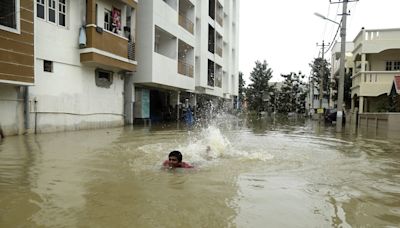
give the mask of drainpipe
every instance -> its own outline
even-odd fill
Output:
[[[24,98],[24,122],[25,134],[26,134],[29,128],[29,88],[30,87],[26,86],[24,88],[23,100]]]
[[[37,101],[38,103],[36,96],[34,99],[34,105],[35,119],[34,124],[35,122],[34,134],[37,134]]]

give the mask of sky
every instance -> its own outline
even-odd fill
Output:
[[[337,29],[337,25],[314,15],[315,11],[335,21],[339,22],[341,18],[338,14],[342,13],[342,4],[330,4],[329,0],[240,0],[239,19],[239,71],[243,72],[246,85],[250,84],[249,76],[257,60],[262,61],[266,60],[273,73],[272,81],[283,81],[281,74],[287,74],[300,71],[308,77],[310,73],[309,63],[321,55],[321,47],[316,45],[321,45],[323,40],[327,44],[332,43]],[[400,0],[360,0],[360,1],[347,3],[350,14],[347,19],[346,41],[352,41],[364,26],[367,29],[394,28],[400,28]],[[330,62],[330,51],[325,56]],[[338,34],[337,39],[340,43],[340,35]],[[331,0],[336,3],[339,0]]]

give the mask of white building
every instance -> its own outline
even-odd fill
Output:
[[[128,0],[37,0],[35,7],[35,61],[34,65],[35,77],[35,83],[30,90],[31,129],[38,132],[46,132],[68,130],[73,130],[124,125],[124,92],[129,94],[129,90],[124,91],[124,83],[129,82],[130,72],[135,70],[137,64],[131,53],[135,35],[135,16],[137,1]]]
[[[352,86],[351,90],[352,102],[352,109],[357,107],[360,113],[367,112],[387,112],[389,107],[388,99],[393,83],[395,76],[400,75],[400,28],[392,29],[378,29],[370,30],[362,29],[354,39],[354,47],[353,52],[355,69],[352,76]]]
[[[338,79],[340,72],[340,68],[341,46],[341,42],[335,42],[335,43],[332,48],[331,53],[331,83],[335,83],[335,79]],[[354,43],[352,42],[346,42],[345,49],[346,50],[345,57],[345,77],[349,77],[352,75],[354,67],[353,56],[352,52],[354,48]],[[337,91],[330,87],[331,93],[330,91],[329,104],[329,108],[331,109],[336,107],[338,102],[334,101],[333,96],[337,94]],[[347,109],[351,108],[349,106],[345,108]]]
[[[139,2],[137,48],[137,57],[139,64],[133,78],[135,89],[135,118],[149,118],[153,120],[159,120],[171,118],[178,118],[182,109],[182,103],[194,107],[198,106],[199,96],[208,95],[212,98],[225,98],[231,101],[238,95],[238,0],[147,0]]]

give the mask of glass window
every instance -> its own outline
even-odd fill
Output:
[[[16,0],[1,0],[0,7],[0,25],[14,29],[17,29],[17,19]]]
[[[393,65],[394,64],[393,70],[397,70],[395,71],[400,70],[400,61],[394,61]]]
[[[56,12],[55,14],[56,9],[55,0],[48,0],[48,20],[51,22],[55,23],[56,19]]]
[[[59,14],[59,18],[58,23],[59,25],[64,26],[67,24],[65,23],[66,17],[66,1],[64,0],[59,0],[59,5],[58,3],[59,8],[58,10]]]
[[[45,0],[37,0],[37,17],[44,19],[45,19]]]
[[[391,71],[392,69],[392,62],[391,61],[387,61],[386,64],[386,71]]]

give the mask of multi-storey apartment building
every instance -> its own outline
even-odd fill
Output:
[[[132,73],[136,68],[135,52],[137,1],[128,0],[7,0],[1,2],[0,23],[0,123],[7,134],[17,134],[24,130],[29,129],[36,132],[43,132],[82,129],[122,125],[132,117]]]
[[[352,77],[352,109],[357,106],[360,113],[367,112],[387,111],[389,102],[388,95],[390,94],[395,76],[400,75],[400,29],[386,29],[370,30],[362,29],[354,40],[354,48],[353,52],[355,68]]]
[[[124,121],[124,95],[133,92],[124,90],[130,86],[124,86],[124,82],[129,85],[130,73],[136,69],[137,64],[134,59],[135,23],[137,2],[132,0],[36,0],[35,29],[35,70],[36,82],[34,87],[32,87],[30,96],[32,101],[32,128],[40,132],[64,130],[71,130],[123,125]],[[129,99],[125,101],[129,103]]]
[[[211,100],[215,98],[225,98],[233,101],[238,94],[238,0],[148,0],[139,2],[138,23],[137,57],[139,64],[133,79],[135,87],[135,118],[150,118],[154,120],[179,118],[180,109],[184,106],[190,106],[194,108],[198,106],[199,96],[209,96],[205,100]]]
[[[0,133],[3,128],[5,134],[19,134],[24,132],[28,125],[29,119],[29,108],[28,86],[32,85],[35,81],[34,70],[34,9],[33,0],[2,0],[0,3]]]

